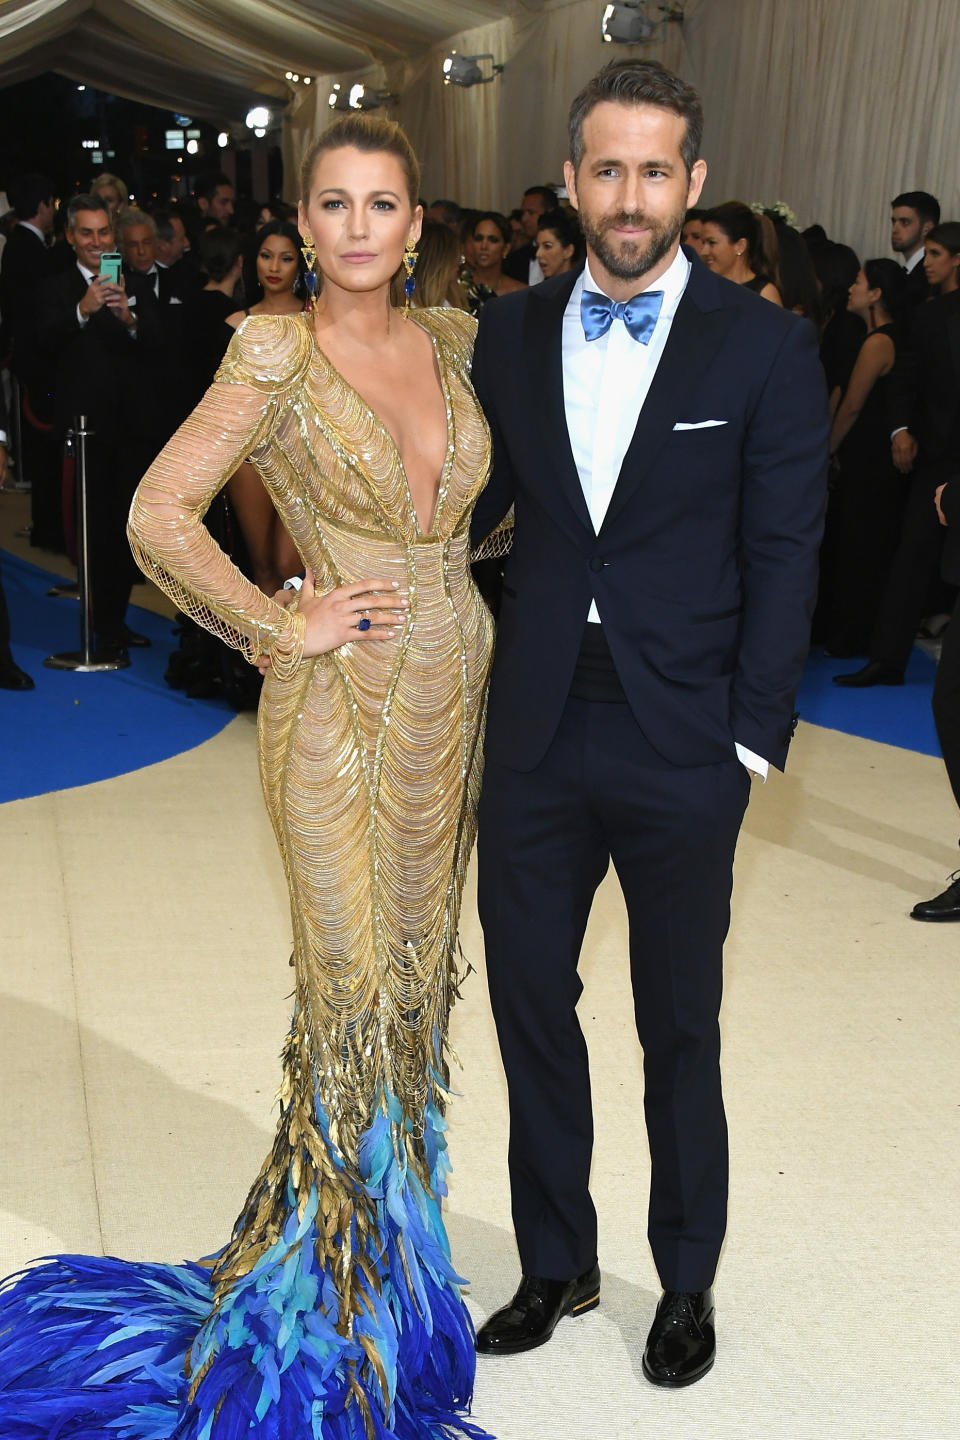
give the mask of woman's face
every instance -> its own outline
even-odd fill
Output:
[[[951,280],[960,265],[960,254],[953,254],[941,244],[927,240],[925,247],[923,266],[928,282],[933,286],[939,286]]]
[[[402,263],[406,241],[419,239],[422,217],[421,206],[411,206],[404,169],[398,157],[384,151],[363,152],[350,145],[321,153],[315,164],[307,203],[299,206],[298,229],[312,235],[323,280],[348,292],[363,293],[387,286]]]
[[[257,229],[269,223],[275,218],[268,207],[262,207],[257,219]]]
[[[536,258],[546,279],[570,269],[575,248],[572,244],[564,246],[559,235],[552,229],[547,228],[538,230],[537,237]]]
[[[292,242],[283,235],[274,234],[266,237],[258,250],[256,262],[257,277],[267,295],[293,292],[298,272],[298,257]]]
[[[741,251],[745,251],[745,240],[731,241],[719,225],[712,222],[705,222],[702,227],[701,256],[705,264],[719,275],[728,276],[734,269],[741,258]]]
[[[475,262],[480,269],[488,269],[500,265],[504,254],[505,242],[499,229],[492,221],[486,220],[481,222],[475,227],[473,235]]]
[[[871,290],[864,270],[862,267],[848,293],[848,309],[854,313],[866,317],[871,305],[876,299],[876,292]]]

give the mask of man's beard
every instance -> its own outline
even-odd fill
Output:
[[[665,257],[680,235],[685,216],[685,208],[662,222],[657,222],[640,212],[621,211],[595,219],[581,211],[579,216],[583,234],[590,248],[610,274],[621,280],[635,280],[646,274]],[[622,240],[616,249],[610,240],[609,232],[616,227],[645,227],[649,232],[644,244],[631,240]]]

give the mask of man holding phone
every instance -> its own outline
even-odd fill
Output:
[[[147,317],[138,322],[137,309],[143,306],[142,281],[138,276],[122,276],[111,214],[100,197],[80,194],[69,201],[66,236],[75,253],[76,266],[47,280],[40,290],[37,333],[55,375],[55,428],[60,445],[77,415],[86,415],[93,434],[87,444],[87,479],[90,569],[94,628],[98,658],[128,665],[127,646],[140,640],[125,625],[125,615],[135,574],[125,535],[126,516],[132,493],[122,460],[122,426],[130,361],[141,347],[159,343]]]

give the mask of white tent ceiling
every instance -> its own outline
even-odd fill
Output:
[[[292,94],[284,76],[287,69],[307,75],[354,71],[375,62],[385,65],[408,60],[455,32],[512,15],[541,11],[550,0],[311,0],[0,0],[0,87],[52,70],[118,95],[189,112],[218,123],[242,119],[254,98],[285,102]]]

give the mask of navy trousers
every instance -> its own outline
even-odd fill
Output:
[[[577,964],[592,899],[612,860],[626,900],[636,1027],[644,1057],[644,1107],[652,1170],[647,1232],[662,1285],[673,1290],[703,1290],[712,1283],[726,1227],[728,1149],[719,1067],[723,944],[727,933],[734,852],[749,793],[750,777],[732,749],[730,762],[693,768],[672,767],[649,746],[627,705],[570,699],[546,758],[530,773],[488,762],[479,814],[479,902],[491,999],[509,1091],[511,1205],[523,1272],[564,1280],[586,1271],[597,1257],[597,1220],[589,1189],[593,1129],[588,1056],[575,1009],[582,990]],[[635,1109],[628,1104],[621,1119],[624,1147],[636,1146]]]

